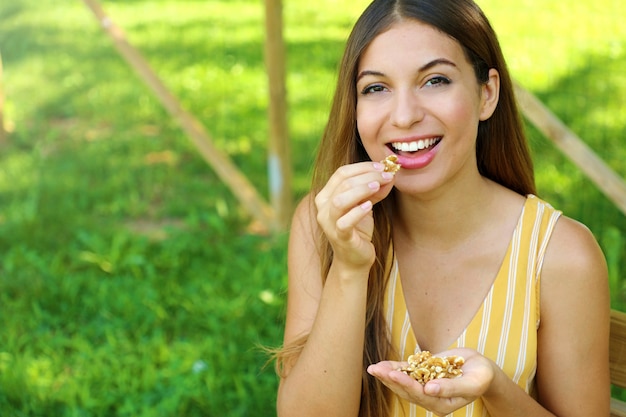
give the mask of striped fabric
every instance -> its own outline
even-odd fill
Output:
[[[503,262],[496,278],[482,305],[470,323],[450,349],[458,347],[473,348],[497,363],[511,379],[527,392],[532,393],[536,366],[537,332],[539,324],[539,277],[547,244],[560,213],[535,196],[529,195],[526,201]],[[412,353],[421,351],[413,333],[405,302],[396,259],[394,257],[386,298],[386,312],[393,345],[404,360]],[[395,396],[391,417],[432,417],[434,414]],[[489,415],[480,399],[449,415],[455,417],[484,417]]]

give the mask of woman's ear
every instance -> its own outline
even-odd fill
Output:
[[[481,102],[480,121],[485,121],[491,117],[497,106],[499,98],[500,84],[499,72],[493,68],[489,70],[489,77],[487,82],[481,85]]]

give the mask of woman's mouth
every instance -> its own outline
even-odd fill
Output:
[[[391,149],[396,153],[402,152],[405,153],[414,153],[422,150],[431,148],[438,144],[441,140],[441,137],[435,137],[433,138],[425,139],[421,139],[416,141],[406,142],[394,142],[390,143]]]
[[[420,169],[424,168],[432,162],[438,152],[439,146],[443,138],[439,136],[411,141],[404,141],[392,142],[388,144],[389,149],[398,157],[398,163],[407,170]]]

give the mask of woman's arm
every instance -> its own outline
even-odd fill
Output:
[[[557,224],[546,254],[541,281],[541,321],[538,338],[538,363],[537,380],[540,402],[557,416],[609,416],[610,400],[610,380],[608,363],[610,314],[610,300],[608,286],[608,275],[605,259],[594,237],[586,227],[564,216]]]
[[[390,191],[392,178],[382,175],[381,164],[361,163],[341,168],[315,199],[316,209],[312,207],[312,196],[307,197],[297,208],[292,225],[289,246],[289,286],[287,316],[284,341],[286,345],[307,334],[307,342],[295,362],[286,364],[286,375],[281,381],[278,393],[277,408],[279,416],[349,417],[358,415],[361,395],[362,363],[369,270],[374,259],[371,237],[373,231],[372,206]],[[323,286],[318,243],[315,237],[324,232],[333,247],[333,261]]]
[[[365,312],[368,270],[350,271],[332,268],[327,278],[326,285],[322,287],[318,253],[310,238],[316,234],[311,228],[311,221],[307,201],[299,206],[292,228],[289,247],[289,284],[288,303],[284,342],[288,344],[303,335],[309,334],[306,345],[291,369],[286,369],[287,376],[281,380],[278,395],[277,409],[279,417],[298,416],[357,416],[360,402],[362,357],[365,322]]]

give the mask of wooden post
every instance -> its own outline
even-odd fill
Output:
[[[522,112],[540,131],[556,145],[559,150],[572,160],[593,183],[626,215],[626,182],[619,176],[601,159],[574,133],[532,94],[520,86],[515,84],[515,92]]]
[[[118,51],[151,89],[166,109],[179,123],[189,136],[193,143],[204,158],[247,210],[249,214],[263,225],[274,228],[275,218],[273,210],[259,195],[254,187],[225,154],[214,146],[210,137],[204,128],[191,114],[184,110],[178,100],[165,86],[138,51],[128,43],[122,30],[113,23],[96,0],[82,0],[89,7],[106,32],[112,39]]]
[[[282,0],[265,0],[266,30],[265,53],[265,59],[269,85],[269,104],[268,115],[269,129],[268,162],[269,188],[272,206],[276,215],[277,229],[285,229],[289,223],[292,212],[292,178],[290,149],[288,137],[287,110],[285,70],[286,66],[285,49],[283,37]]]

